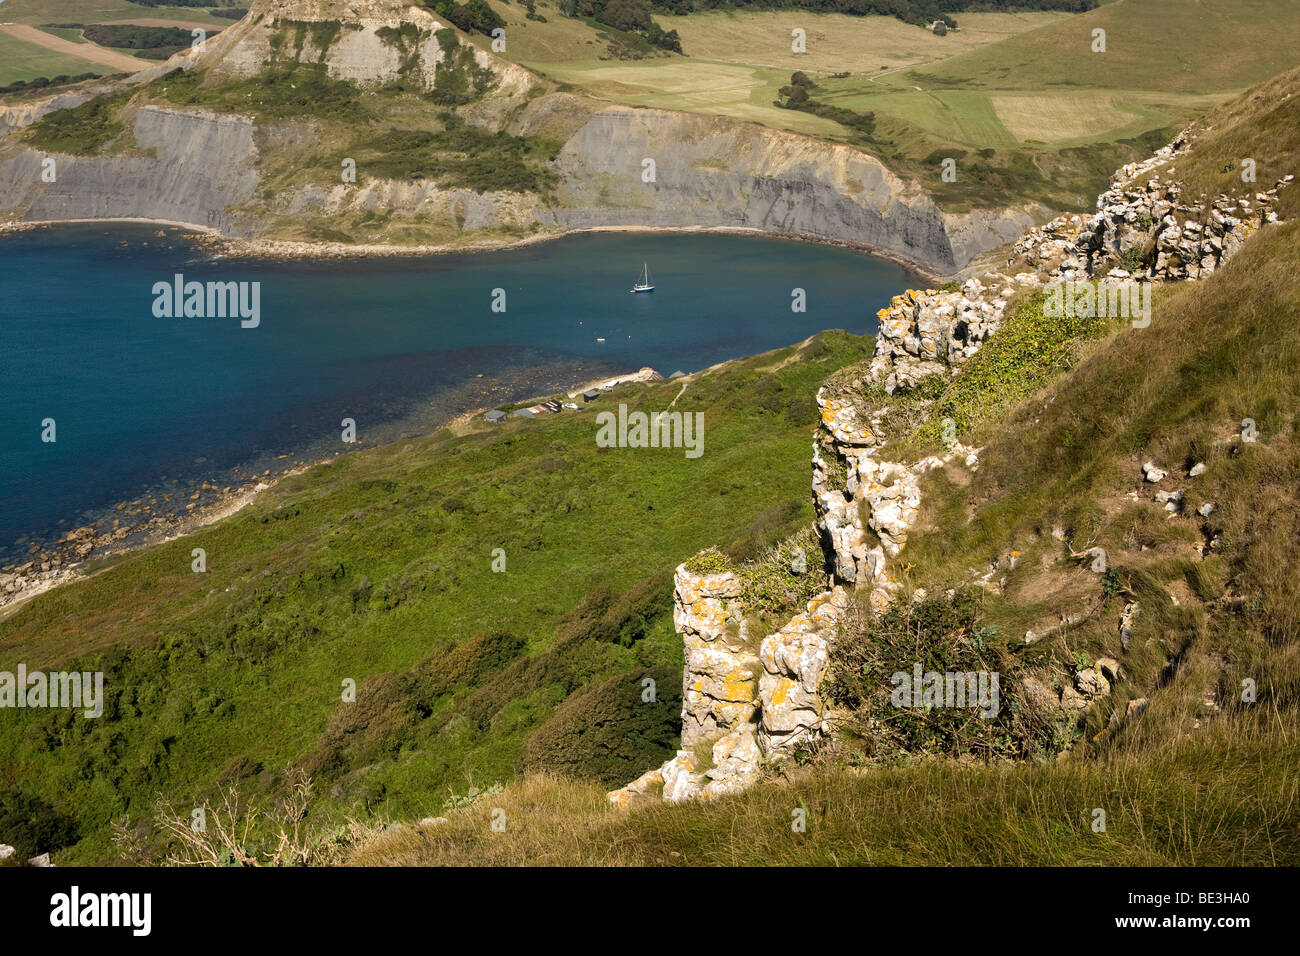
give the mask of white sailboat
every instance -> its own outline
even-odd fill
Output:
[[[648,264],[643,264],[643,274],[630,291],[636,293],[650,292],[654,290],[654,286],[651,282],[648,273]]]

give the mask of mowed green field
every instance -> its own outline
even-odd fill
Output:
[[[113,72],[106,67],[79,58],[63,55],[13,37],[0,32],[0,86],[20,80],[28,81],[40,77],[51,77],[63,74],[74,75],[90,72],[103,74]]]
[[[62,39],[77,43],[87,43],[81,28],[65,28],[47,27],[43,26],[41,29],[45,32]]]

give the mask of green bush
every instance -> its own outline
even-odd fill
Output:
[[[392,179],[430,179],[445,187],[466,187],[480,192],[492,190],[523,192],[544,192],[556,183],[556,175],[544,166],[544,158],[553,152],[553,144],[543,139],[516,137],[502,131],[492,131],[469,125],[453,113],[447,112],[442,116],[445,128],[439,132],[420,130],[393,130],[369,135],[350,149],[350,154],[359,156],[358,165],[371,175]]]
[[[305,115],[342,118],[355,122],[367,120],[371,115],[360,104],[360,92],[354,82],[331,78],[322,64],[293,65],[268,69],[251,78],[231,82],[207,83],[206,70],[175,70],[152,82],[148,88],[159,93],[172,103],[225,109],[237,112],[253,112],[269,118],[280,118]]]
[[[430,100],[439,105],[450,106],[464,105],[480,98],[492,89],[497,83],[496,75],[491,69],[479,66],[472,47],[460,45],[453,29],[439,30],[436,35],[445,57],[436,64],[435,71],[434,89],[429,95]]]
[[[520,767],[525,771],[550,771],[577,778],[599,780],[604,786],[613,787],[630,781],[673,755],[680,728],[681,710],[680,673],[670,667],[663,666],[621,674],[566,699],[548,721],[528,736],[524,744]],[[654,680],[654,701],[645,700],[649,690],[642,683],[647,678]]]
[[[98,153],[112,141],[125,132],[125,128],[118,119],[118,110],[132,94],[128,92],[110,96],[100,96],[74,108],[54,111],[46,115],[31,127],[27,135],[27,142],[36,149],[49,152],[77,155],[92,155]]]
[[[78,835],[75,822],[57,811],[45,802],[15,789],[0,790],[0,842],[15,847],[15,860],[24,861],[38,854],[57,850],[76,842]]]
[[[843,634],[833,647],[822,690],[827,700],[845,713],[844,726],[857,737],[864,755],[871,760],[894,761],[918,755],[972,756],[985,759],[1041,756],[1053,748],[1055,728],[1045,726],[1032,710],[1022,706],[1011,672],[1017,663],[1000,645],[990,642],[997,630],[980,626],[981,595],[976,589],[957,589],[944,596],[894,604],[883,614],[868,619],[859,631]],[[981,672],[999,675],[999,706],[996,716],[980,716],[980,708],[955,706],[897,706],[893,696],[898,683],[893,678],[899,672],[910,680],[918,663],[923,674]]]

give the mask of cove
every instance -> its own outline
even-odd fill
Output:
[[[151,488],[214,480],[235,467],[257,472],[289,454],[319,458],[340,448],[341,419],[353,418],[365,445],[425,432],[469,409],[517,400],[651,365],[665,376],[788,345],[826,328],[874,333],[878,308],[917,279],[902,266],[843,248],[788,240],[715,234],[613,233],[577,235],[511,250],[425,257],[284,262],[216,257],[182,230],[127,224],[76,224],[18,233],[0,239],[0,559],[21,555],[30,539],[45,540]],[[259,284],[260,320],[254,328],[234,317],[154,315],[155,287],[180,275],[188,282]],[[655,292],[630,294],[647,263]],[[55,421],[55,442],[42,442],[43,421]],[[801,297],[806,311],[790,308]]]

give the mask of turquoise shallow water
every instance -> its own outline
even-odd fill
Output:
[[[717,235],[607,234],[576,236],[512,251],[423,258],[292,263],[212,258],[180,231],[125,225],[70,225],[0,238],[0,554],[17,554],[16,541],[47,537],[158,484],[218,479],[232,466],[261,467],[288,451],[301,455],[338,450],[339,422],[351,416],[367,444],[425,430],[467,409],[502,402],[648,365],[667,375],[794,343],[823,328],[875,332],[877,310],[914,278],[901,266],[840,248],[772,239]],[[154,316],[154,283],[171,282],[177,272],[188,280],[260,282],[260,325],[242,329],[238,318],[161,318]],[[648,261],[655,293],[630,295],[643,263]],[[41,442],[42,420],[55,419],[57,442]],[[794,288],[806,290],[807,311],[790,310]],[[505,290],[506,312],[492,312],[495,289]]]

